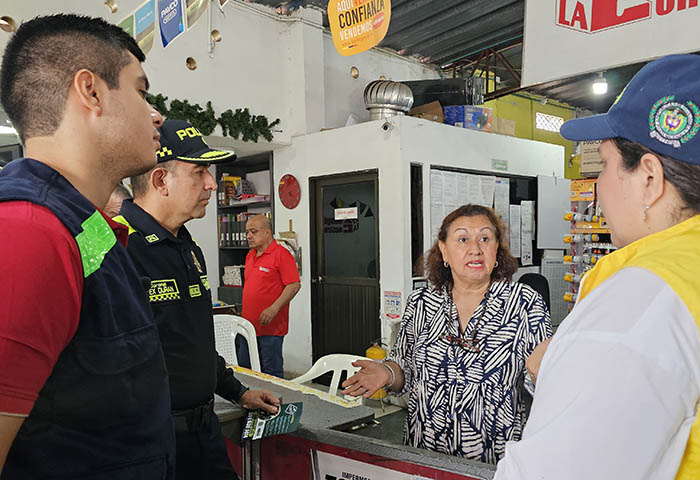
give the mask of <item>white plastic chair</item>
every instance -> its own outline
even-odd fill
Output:
[[[361,369],[351,364],[357,360],[371,360],[368,358],[356,355],[342,354],[329,354],[316,361],[308,372],[291,380],[293,383],[302,384],[308,382],[325,374],[332,371],[333,373],[328,393],[333,396],[339,396],[338,391],[341,375],[343,371],[347,371],[347,379]]]
[[[235,343],[236,335],[240,334],[245,338],[248,344],[251,366],[252,370],[260,372],[261,368],[260,359],[257,344],[257,339],[255,327],[247,320],[239,316],[227,314],[215,314],[214,319],[215,343],[217,352],[224,358],[229,365],[238,365]]]

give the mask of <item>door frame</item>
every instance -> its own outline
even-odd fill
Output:
[[[369,181],[374,182],[375,212],[376,249],[376,266],[377,296],[381,299],[381,279],[380,242],[381,238],[379,218],[380,214],[379,197],[379,168],[369,169],[334,174],[309,177],[309,213],[310,217],[309,230],[310,247],[311,325],[312,363],[320,358],[315,339],[319,338],[318,332],[320,327],[320,323],[318,318],[319,310],[318,288],[314,282],[319,276],[319,267],[323,260],[320,245],[324,231],[318,232],[315,229],[319,213],[322,217],[322,205],[317,209],[316,187],[323,187],[325,182],[332,185],[339,183],[357,183]],[[381,334],[381,302],[378,301],[379,309],[377,318]],[[347,282],[352,284],[352,279]]]

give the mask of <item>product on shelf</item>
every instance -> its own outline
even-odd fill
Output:
[[[572,309],[578,297],[578,290],[585,273],[592,268],[604,256],[616,249],[610,240],[610,233],[597,201],[596,188],[597,179],[572,180],[570,197],[571,205],[570,210],[563,213],[565,220],[571,222],[571,234],[564,236],[564,242],[568,245],[569,251],[564,257],[564,262],[570,265],[570,272],[565,274],[564,280],[570,284],[570,291],[564,294],[564,300],[570,303]]]

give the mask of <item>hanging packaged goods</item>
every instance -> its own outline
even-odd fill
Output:
[[[604,256],[615,250],[615,246],[611,243],[610,232],[601,213],[596,193],[596,179],[572,180],[570,194],[571,206],[570,210],[563,213],[564,220],[571,222],[571,234],[565,235],[563,239],[569,247],[569,252],[564,257],[564,262],[570,266],[570,272],[565,274],[564,280],[570,284],[570,290],[564,294],[564,300],[570,304],[570,309],[576,303],[579,285],[585,274],[589,270]]]

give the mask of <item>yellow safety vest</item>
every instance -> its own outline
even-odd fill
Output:
[[[612,275],[624,268],[637,267],[649,270],[664,280],[675,292],[687,307],[700,330],[700,247],[700,214],[670,228],[645,237],[602,258],[591,271],[586,274],[581,285],[578,301],[582,299]],[[682,460],[675,480],[700,480],[700,414],[693,424]]]

